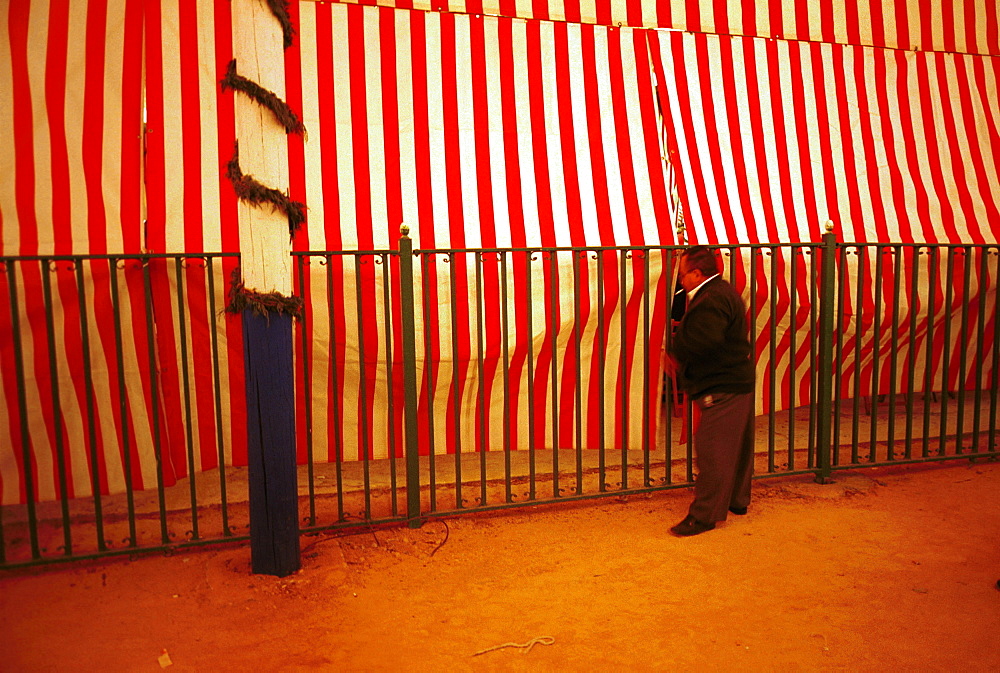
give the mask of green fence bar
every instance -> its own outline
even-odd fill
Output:
[[[650,394],[651,378],[650,363],[651,359],[649,335],[650,331],[650,313],[649,308],[651,293],[649,280],[650,274],[650,259],[652,252],[648,250],[641,254],[642,262],[643,343],[642,348],[643,357],[642,436],[643,468],[643,486],[651,486],[650,477],[651,432],[652,416],[650,409]]]
[[[109,261],[110,267],[112,307],[114,323],[115,339],[116,369],[118,376],[119,410],[121,420],[122,444],[122,450],[124,466],[124,476],[126,484],[127,510],[129,526],[129,547],[137,547],[137,538],[133,482],[132,475],[130,433],[130,416],[128,411],[123,352],[123,341],[117,269],[119,271],[118,263],[122,261],[124,271],[125,261],[112,256]]]
[[[342,415],[340,405],[340,377],[336,347],[337,332],[335,314],[335,299],[340,295],[334,294],[333,274],[334,256],[328,254],[324,256],[326,268],[328,328],[330,347],[329,351],[331,373],[329,395],[332,401],[333,423],[335,428],[342,428]],[[344,493],[343,468],[343,438],[340,432],[334,432],[335,475],[337,494],[337,522],[346,521]],[[337,256],[337,266],[342,269],[342,259]],[[409,259],[412,266],[412,255]]]
[[[528,433],[529,485],[528,499],[532,501],[536,500],[536,426],[537,418],[535,405],[534,382],[534,371],[535,365],[533,320],[534,306],[533,281],[533,267],[532,262],[536,260],[535,253],[527,251],[522,258],[522,266],[524,270],[525,292],[527,298],[526,317],[526,332],[529,336],[527,343],[526,361],[527,377]]]
[[[802,253],[802,248],[793,245],[790,249],[789,298],[789,314],[790,318],[789,341],[789,353],[791,357],[789,367],[791,374],[788,378],[789,407],[787,413],[788,433],[787,456],[787,469],[793,472],[795,464],[794,442],[795,438],[795,413],[797,397],[796,393],[795,370],[797,338],[797,317],[798,299],[797,282],[799,259]]]
[[[996,438],[997,428],[998,397],[1000,397],[1000,299],[994,304],[993,345],[991,367],[992,372],[990,387],[989,442],[988,448],[990,452],[997,451],[998,447]],[[996,256],[995,279],[1000,281],[1000,248],[996,248]]]
[[[476,401],[479,408],[479,435],[486,444],[479,448],[479,505],[486,505],[486,455],[489,443],[489,437],[486,431],[486,387],[484,383],[486,379],[486,347],[484,341],[484,326],[483,312],[486,308],[483,304],[483,252],[475,256],[476,269],[476,370],[479,375],[480,386],[476,393]]]
[[[509,503],[513,501],[513,497],[511,485],[511,459],[510,412],[510,360],[509,329],[510,313],[508,301],[508,285],[507,252],[498,253],[500,264],[501,305],[500,310],[501,321],[502,363],[503,399],[504,422],[502,435],[504,462],[505,486],[505,502]]]
[[[393,364],[393,339],[392,300],[390,292],[393,279],[392,266],[389,259],[396,260],[397,255],[390,256],[384,251],[379,257],[383,271],[383,323],[385,331],[386,388],[388,428],[387,434],[390,477],[391,512],[393,517],[398,517],[396,451],[396,415],[395,396],[393,386],[394,377]]]
[[[431,315],[432,306],[436,295],[432,296],[430,289],[431,276],[433,272],[435,281],[437,276],[436,267],[432,264],[433,253],[421,254],[421,267],[422,301],[424,320],[425,363],[433,362],[433,341]],[[437,511],[436,498],[437,494],[436,481],[436,458],[434,413],[432,408],[428,410],[426,423],[428,442],[429,483],[430,511]],[[436,376],[433,368],[428,367],[425,377],[427,398],[430,404],[434,399],[434,388],[436,384]],[[405,285],[405,279],[400,282]]]
[[[15,373],[17,384],[18,409],[21,434],[22,466],[31,466],[31,449],[30,438],[27,431],[28,426],[23,344],[21,339],[20,312],[17,290],[16,263],[12,260],[7,261],[8,284],[12,329],[12,338],[15,360]],[[31,555],[33,560],[41,559],[41,555],[38,535],[36,501],[36,487],[31,469],[23,469],[23,479]]]
[[[308,526],[316,526],[316,508],[314,462],[314,446],[312,400],[312,360],[309,346],[310,342],[309,338],[313,325],[311,311],[304,311],[297,325],[301,339],[301,349],[299,356],[302,367],[304,394],[303,404],[305,428],[305,440],[307,456],[307,481],[309,513],[306,521]],[[308,306],[310,294],[305,277],[305,267],[311,262],[307,256],[297,256],[297,272],[299,294]]]
[[[57,262],[42,260],[39,264],[43,288],[43,303],[45,311],[45,326],[48,354],[52,405],[53,409],[52,429],[54,433],[63,535],[63,551],[66,556],[72,556],[72,541],[70,521],[68,489],[61,403],[58,369],[56,359],[54,319],[50,274],[57,272]]]
[[[366,339],[363,312],[366,307],[363,298],[362,287],[365,283],[362,273],[362,266],[370,261],[361,254],[354,254],[354,261],[355,297],[358,314],[358,366],[361,374],[359,383],[360,387],[360,398],[366,405],[368,400],[367,389],[367,367],[365,343]],[[363,411],[360,415],[361,433],[361,443],[364,495],[364,510],[363,517],[366,521],[371,519],[371,487],[369,449],[370,431],[367,411]]]
[[[400,229],[399,248],[400,311],[402,334],[402,351],[404,386],[404,420],[407,502],[407,517],[409,528],[419,527],[421,514],[418,431],[417,422],[417,385],[415,307],[413,287],[413,255],[412,240],[408,237],[409,227],[404,225]],[[425,294],[424,305],[428,303]]]
[[[884,269],[884,259],[886,248],[880,245],[874,245],[875,263],[872,324],[874,333],[872,338],[871,379],[869,413],[870,418],[869,451],[868,462],[874,463],[878,460],[877,453],[878,408],[880,396],[879,391],[881,336],[881,304]],[[864,312],[859,303],[859,312]],[[861,376],[861,367],[858,371]]]
[[[599,418],[598,429],[599,473],[599,492],[603,493],[607,490],[606,477],[605,393],[606,377],[606,354],[605,315],[605,254],[598,253],[597,262],[597,315],[598,363],[598,400]]]
[[[83,359],[87,422],[87,443],[92,466],[97,466],[99,451],[96,428],[95,407],[95,400],[92,363],[90,353],[90,342],[85,283],[83,273],[83,260],[76,264],[76,284],[78,292],[82,354]],[[91,485],[95,516],[95,529],[97,548],[101,553],[107,550],[104,529],[101,487],[99,470],[91,468]],[[2,547],[2,534],[0,534],[0,547]],[[193,484],[194,477],[192,473],[191,478]]]
[[[934,394],[933,363],[933,342],[936,291],[929,291],[928,296],[926,333],[925,338],[925,371],[922,440],[922,456],[926,458],[930,452],[929,444],[930,438],[931,404]],[[938,248],[928,246],[928,288],[937,288],[938,272]]]
[[[222,520],[222,532],[224,539],[235,535],[229,523],[229,501],[226,476],[225,446],[222,422],[222,389],[219,362],[218,323],[213,320],[210,336],[213,368],[214,402],[216,434],[216,444],[220,486],[220,505]],[[209,305],[209,315],[214,317],[220,315],[216,302],[214,257],[208,257],[207,273]]]
[[[627,296],[626,292],[627,280],[626,260],[631,258],[631,254],[623,251],[619,256],[619,284],[620,292],[619,296],[620,336],[621,352],[619,358],[619,369],[618,378],[621,395],[619,413],[619,422],[621,442],[621,480],[619,487],[624,490],[628,488],[628,455],[630,419],[629,412],[630,387],[627,380],[628,369],[626,364],[631,361],[629,354],[629,342],[627,336]]]
[[[816,481],[821,484],[829,481],[831,473],[831,448],[832,396],[833,336],[835,295],[835,275],[837,248],[835,236],[828,226],[828,231],[823,236],[823,245],[820,251],[820,267],[821,309],[820,313],[817,392],[816,457]]]
[[[897,392],[898,358],[898,348],[890,348],[889,378],[890,382],[888,401],[889,412],[887,428],[887,460],[895,460],[895,424]],[[903,249],[899,246],[889,248],[893,255],[892,315],[891,323],[890,338],[895,340],[898,345],[900,288],[902,276]]]
[[[964,428],[965,412],[964,407],[966,396],[966,386],[965,382],[968,362],[968,348],[964,346],[969,343],[969,299],[971,283],[972,253],[972,248],[967,247],[956,249],[962,251],[963,259],[963,282],[962,286],[960,334],[958,340],[961,345],[959,355],[960,360],[959,367],[960,377],[957,390],[958,404],[956,412],[956,454],[963,453]]]
[[[979,250],[979,270],[977,288],[978,301],[977,306],[976,341],[977,346],[976,369],[976,386],[974,396],[974,407],[972,445],[973,453],[979,453],[982,396],[983,388],[982,384],[983,376],[984,359],[982,355],[984,351],[986,300],[986,294],[983,281],[988,275],[988,249],[984,248]]]
[[[194,458],[194,449],[190,384],[190,367],[187,343],[187,312],[185,298],[183,273],[182,268],[189,268],[182,258],[178,257],[174,262],[175,280],[177,287],[177,297],[179,336],[181,360],[181,370],[185,419],[185,438],[187,450],[190,508],[192,521],[191,540],[199,540],[199,524],[196,482],[196,470]]]
[[[852,464],[860,463],[859,451],[860,441],[860,429],[859,422],[861,411],[861,400],[862,396],[861,377],[862,370],[861,363],[862,348],[861,319],[864,302],[864,295],[866,260],[866,247],[856,246],[858,261],[855,293],[854,342],[854,362],[852,434]]]
[[[953,304],[954,288],[954,248],[945,248],[948,253],[947,258],[945,281],[945,297],[942,309],[943,313],[944,333],[943,349],[941,361],[942,365],[942,386],[940,398],[940,419],[938,445],[938,455],[946,455],[946,449],[948,414],[948,402],[951,396],[949,381],[950,376],[950,360],[952,328],[951,312]]]
[[[834,382],[835,388],[833,415],[837,422],[833,424],[833,435],[832,442],[833,450],[832,465],[841,465],[840,450],[841,441],[840,436],[840,424],[844,371],[843,361],[844,357],[844,341],[845,323],[844,314],[847,292],[847,271],[848,267],[846,246],[839,247],[837,292],[835,363],[837,363]],[[818,251],[814,256],[812,266],[815,270],[816,261],[819,257]]]
[[[905,447],[905,458],[908,460],[912,458],[914,398],[916,394],[915,372],[917,361],[917,336],[919,305],[919,293],[920,245],[909,249],[911,256],[911,273],[909,303],[909,313],[908,344],[906,363],[906,377],[907,381],[906,396]]]
[[[169,533],[167,525],[162,458],[162,445],[159,393],[160,390],[157,371],[155,335],[153,319],[152,283],[150,269],[151,260],[145,259],[142,263],[144,293],[146,312],[147,351],[150,374],[150,388],[152,403],[153,441],[156,466],[157,488],[161,542],[165,544],[169,542]]]
[[[452,372],[452,426],[454,441],[454,454],[453,466],[454,470],[455,508],[460,510],[464,507],[461,458],[463,450],[461,426],[461,392],[463,388],[459,375],[460,356],[457,325],[459,325],[457,309],[457,275],[458,257],[460,253],[451,251],[446,259],[449,263],[449,300],[451,324]]]
[[[581,326],[580,303],[577,299],[581,296],[580,289],[580,266],[579,261],[586,258],[586,252],[581,253],[574,253],[573,260],[574,300],[574,323],[573,334],[576,372],[575,385],[576,459],[576,480],[575,491],[577,495],[583,494],[582,459],[582,447],[583,443],[582,416],[583,412],[581,384]]]
[[[552,442],[553,452],[552,463],[553,485],[552,497],[556,498],[560,496],[559,446],[559,423],[557,343],[559,328],[558,316],[559,312],[559,305],[557,296],[558,278],[558,253],[552,249],[549,258],[549,272],[547,282],[549,292],[548,327],[548,338],[550,357],[550,397],[552,424]]]

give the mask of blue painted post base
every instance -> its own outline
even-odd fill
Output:
[[[251,564],[253,573],[285,577],[301,567],[300,553],[295,444],[294,378],[292,356],[292,318],[284,314],[254,315],[250,309],[242,312],[244,343],[244,354],[248,435],[248,466]]]

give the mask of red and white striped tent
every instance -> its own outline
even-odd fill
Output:
[[[408,223],[418,248],[674,245],[678,205],[692,243],[816,242],[832,220],[842,241],[995,243],[1000,225],[1000,4],[995,0],[771,3],[686,1],[346,3],[293,0],[289,9],[299,34],[285,55],[285,99],[306,122],[306,137],[289,136],[289,195],[309,205],[309,221],[293,242],[298,251],[395,249],[400,223]],[[235,140],[233,97],[218,86],[234,53],[229,0],[32,0],[4,3],[4,39],[0,49],[0,256],[238,252],[237,198],[223,174]],[[156,485],[155,442],[162,442],[164,483],[186,475],[190,447],[195,471],[246,462],[241,328],[218,318],[234,257],[212,265],[186,264],[183,303],[178,297],[178,277],[164,261],[87,262],[86,272],[56,261],[50,269],[5,260],[0,275],[0,334],[12,334],[17,318],[26,405],[18,405],[18,360],[12,339],[0,341],[0,503],[25,502],[24,470],[34,473],[34,500],[87,496],[96,483],[105,494]],[[575,318],[569,274],[522,267],[487,271],[482,304],[463,280],[455,307],[439,304],[450,288],[449,271],[438,269],[434,311],[473,320],[509,286],[514,306],[526,297],[525,274],[532,274],[536,312],[529,334],[523,309],[484,325],[488,366],[479,374],[474,336],[459,334],[456,352],[445,320],[430,320],[426,337],[436,344],[422,365],[422,409],[441,415],[437,427],[465,427],[470,438],[485,404],[487,435],[458,447],[452,434],[429,451],[496,449],[501,426],[513,427],[513,449],[525,445],[528,378],[539,392],[541,439],[552,422],[572,424],[576,412],[587,419],[586,447],[607,419],[594,406],[597,393],[616,377],[583,376],[583,408],[574,411],[567,334]],[[321,400],[338,370],[334,400],[313,411],[317,437],[345,436],[344,459],[388,456],[386,400],[395,390],[376,357],[352,369],[364,340],[367,354],[380,353],[394,331],[361,308],[382,305],[381,276],[355,274],[350,258],[336,279],[334,316],[327,316],[326,271],[312,270],[300,291],[308,298],[309,396]],[[641,415],[639,363],[657,362],[666,322],[661,303],[669,283],[659,262],[651,265],[653,316],[648,352],[609,329],[598,335],[597,321],[638,320],[640,284],[613,269],[601,281],[588,275],[580,319],[585,345],[581,372],[594,371],[598,340],[611,373],[624,361],[629,374],[611,391]],[[187,380],[179,356],[218,325],[219,387],[209,353],[195,349]],[[511,402],[505,419],[498,355],[505,331],[510,342]],[[554,283],[560,338],[547,352],[546,283]],[[105,317],[114,300],[123,312],[122,363],[117,367],[115,330]],[[552,375],[568,407],[555,422],[544,396]],[[995,313],[996,279],[991,272],[973,287]],[[769,310],[763,319],[804,330],[796,316]],[[809,374],[807,361],[781,373],[793,382]],[[187,397],[196,423],[189,439],[182,420]],[[101,449],[96,465],[88,453],[88,437],[98,436]],[[332,459],[334,443],[319,442],[317,460]],[[807,401],[793,394],[777,402],[782,408]],[[59,454],[69,481],[59,485]],[[769,330],[758,323],[759,349]],[[866,356],[887,344],[866,344]],[[46,301],[55,319],[47,330]],[[93,382],[82,375],[89,359]]]

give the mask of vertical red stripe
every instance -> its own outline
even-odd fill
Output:
[[[145,146],[142,114],[143,106],[143,29],[144,21],[143,0],[126,0],[126,11],[124,31],[124,51],[121,56],[123,65],[121,102],[123,113],[121,123],[121,155],[120,222],[123,252],[136,253],[143,249],[143,178],[146,177],[147,200],[156,193],[157,178],[155,147],[152,157],[147,151],[144,155]],[[162,108],[162,85],[159,91],[155,88],[156,78],[147,73],[145,77],[146,105],[151,109]],[[145,48],[150,51],[156,45],[148,43]],[[162,167],[162,150],[158,156]]]
[[[460,135],[457,98],[458,94],[456,40],[456,14],[442,14],[441,18],[441,50],[440,54],[443,112],[444,158],[447,195],[447,206],[449,230],[449,246],[453,248],[464,248],[466,244],[465,233],[466,224],[462,199],[463,184]],[[452,345],[453,374],[447,407],[448,413],[446,428],[448,453],[460,450],[458,445],[460,420],[457,415],[456,406],[460,407],[465,392],[465,383],[470,354],[469,332],[459,332]],[[454,328],[470,322],[468,302],[467,261],[465,255],[452,255],[450,274],[454,281],[450,287]]]
[[[73,219],[66,128],[67,123],[66,114],[67,59],[72,58],[67,49],[68,33],[68,6],[63,3],[53,3],[49,7],[45,78],[45,106],[49,135],[49,151],[48,164],[51,183],[51,232],[39,232],[44,243],[51,235],[51,245],[42,246],[58,254],[69,254],[73,252]]]
[[[400,156],[399,115],[399,103],[397,91],[397,41],[403,38],[395,33],[397,10],[390,8],[380,8],[379,13],[379,28],[382,82],[381,81],[384,134],[384,153],[386,176],[387,231],[386,236],[390,248],[395,248],[400,235],[399,227],[403,222],[403,204]],[[399,261],[395,258],[390,258],[392,281],[390,289],[391,315],[391,334],[393,373],[390,392],[394,400],[402,400],[404,384],[402,361],[402,343]],[[395,438],[403,437],[403,404],[397,404],[392,408],[396,415],[390,420]],[[397,440],[394,458],[403,455],[403,443]]]
[[[883,188],[879,180],[880,174],[879,158],[877,154],[872,119],[884,113],[887,118],[890,110],[871,109],[869,92],[867,91],[868,77],[866,65],[870,58],[875,61],[877,89],[884,89],[886,73],[877,53],[883,50],[868,50],[856,49],[854,56],[854,87],[857,96],[860,127],[860,135],[864,152],[861,163],[856,167],[855,175],[863,176],[868,188],[867,196],[874,221],[866,223],[867,227],[874,227],[876,241],[892,241],[886,222],[887,204],[883,202]],[[884,136],[881,143],[885,155],[891,153],[893,147],[886,142]],[[872,240],[865,232],[864,240]],[[890,201],[894,201],[889,190]]]
[[[39,237],[37,217],[35,211],[35,199],[36,195],[34,142],[35,126],[28,63],[28,29],[30,4],[25,2],[14,2],[9,5],[7,19],[11,66],[11,85],[12,117],[14,128],[18,130],[14,135],[15,203],[19,244],[18,250],[4,251],[9,254],[32,255],[39,253]]]
[[[88,3],[87,8],[85,71],[84,100],[82,115],[82,147],[83,179],[86,186],[87,202],[86,212],[88,245],[86,252],[94,254],[107,253],[107,215],[104,200],[104,181],[103,164],[105,139],[104,134],[105,101],[106,31],[108,19],[106,3]],[[124,82],[116,82],[108,87],[112,92],[122,87]]]
[[[430,125],[428,106],[428,95],[426,23],[433,16],[416,11],[410,13],[412,57],[412,80],[415,169],[417,194],[418,232],[417,244],[420,248],[431,249],[436,246],[432,193],[434,188],[431,180]],[[430,443],[428,416],[433,413],[433,399],[428,395],[434,390],[437,373],[436,363],[440,361],[440,346],[438,336],[438,322],[437,282],[428,282],[427,293],[420,298],[425,308],[425,313],[429,318],[425,327],[425,340],[428,345],[429,360],[426,364],[426,385],[421,385],[418,415],[422,432],[420,443],[422,455],[434,451]],[[432,278],[436,278],[436,263],[430,258],[422,269]]]
[[[933,55],[925,52],[918,55],[916,60],[921,127],[925,134],[925,153],[921,154],[931,164],[926,168],[930,175],[931,187],[937,196],[941,207],[941,221],[934,224],[935,234],[934,241],[941,235],[947,242],[958,242],[960,239],[956,231],[955,216],[941,166],[937,161],[941,145],[939,141],[934,110],[935,102],[930,83],[932,61]]]
[[[674,233],[668,209],[668,195],[665,180],[665,163],[662,158],[659,138],[661,134],[657,112],[660,102],[654,89],[654,74],[644,67],[651,62],[650,45],[658,51],[658,45],[655,31],[635,31],[633,35],[637,78],[635,83],[639,100],[647,171],[641,178],[648,180],[651,192],[652,205],[658,233],[656,243],[667,244],[674,241]]]
[[[141,248],[160,253],[165,252],[166,244],[165,238],[166,200],[165,157],[164,133],[165,109],[162,44],[161,36],[162,30],[160,0],[149,0],[143,3],[144,14],[146,103],[145,154],[146,209],[147,217],[145,236],[139,240]]]
[[[753,65],[747,67],[745,73],[748,79],[745,90],[739,91],[736,77],[740,74],[735,69],[734,46],[742,47],[745,62],[753,63],[753,39],[719,39],[721,61],[723,96],[722,103],[727,106],[726,115],[728,122],[728,141],[713,145],[718,149],[712,152],[712,163],[716,181],[721,184],[725,179],[721,151],[730,150],[736,176],[747,176],[747,158],[744,151],[742,123],[740,117],[740,109],[758,104],[759,98],[751,84],[755,84],[755,71]],[[739,208],[735,211],[726,189],[720,189],[720,206],[724,215],[724,224],[728,235],[721,240],[759,242],[752,216],[754,209],[747,179],[738,179],[736,186]],[[758,181],[764,199],[767,188],[767,165],[757,167]],[[712,129],[715,118],[714,96],[706,108],[712,112],[706,115],[706,127]],[[735,228],[738,216],[746,226],[747,232],[743,235]],[[759,129],[752,123],[756,120],[751,118],[752,132],[756,143],[760,141]],[[698,74],[702,82],[711,81],[710,73],[704,71]],[[759,163],[766,160],[768,155],[758,153],[755,157]],[[719,134],[727,130],[719,127]],[[708,67],[707,61],[703,61],[702,66]],[[712,97],[710,89],[704,92]]]
[[[813,174],[813,163],[810,142],[811,136],[806,107],[806,92],[804,86],[793,86],[791,97],[795,122],[795,131],[797,143],[797,165],[800,171],[797,177],[801,183],[808,226],[807,240],[819,240],[823,232],[819,219],[818,210],[821,204],[816,199],[815,182]],[[808,47],[800,43],[788,43],[788,52],[790,73],[789,78],[792,82],[804,82],[803,54]],[[801,234],[797,234],[797,240],[801,240]]]
[[[528,78],[527,76],[529,99],[527,112],[530,116],[532,166],[535,177],[535,189],[539,234],[543,246],[551,247],[556,245],[553,199],[551,189],[551,175],[548,162],[549,155],[555,148],[550,149],[547,142],[546,115],[565,114],[563,110],[551,111],[547,110],[545,93],[542,85],[544,76],[541,52],[541,35],[539,22],[529,22],[525,25]],[[555,47],[559,50],[559,36],[563,31],[559,24],[553,24],[556,40]],[[570,221],[578,221],[579,213],[570,211],[569,216]],[[568,175],[565,183],[569,189],[573,184]],[[557,82],[563,73],[557,72]],[[562,53],[565,57],[565,42]],[[513,88],[511,84],[511,96],[513,97]]]
[[[1000,54],[1000,0],[985,0],[985,42],[984,53],[995,55]]]
[[[204,251],[203,225],[202,216],[204,209],[202,197],[202,157],[204,153],[201,132],[201,121],[200,76],[202,56],[199,51],[197,3],[190,0],[179,0],[178,7],[179,87],[180,100],[179,110],[164,111],[172,115],[179,114],[182,134],[180,152],[183,185],[182,202],[184,251]],[[155,234],[158,239],[167,237],[164,232]],[[159,221],[160,226],[170,226],[166,221]],[[158,251],[173,252],[161,247]]]
[[[957,21],[956,8],[953,0],[939,0],[940,4],[940,14],[937,22],[940,27],[942,35],[942,43],[933,45],[934,50],[940,49],[951,52],[959,51],[961,47],[957,44],[956,27]],[[924,49],[928,50],[928,45],[924,45]],[[974,0],[964,0],[971,3]]]
[[[974,200],[969,187],[968,175],[977,171],[975,164],[981,162],[981,156],[975,145],[976,133],[960,138],[958,121],[955,117],[954,107],[959,107],[963,113],[970,113],[967,99],[969,92],[960,88],[955,92],[955,82],[948,68],[949,63],[958,71],[957,80],[960,85],[964,65],[962,56],[937,53],[935,57],[936,74],[942,109],[943,117],[939,124],[943,129],[950,159],[953,188],[958,191],[957,207],[962,213],[962,224],[960,228],[956,225],[953,242],[967,242],[982,243],[986,242],[980,230]],[[969,141],[972,156],[965,157],[960,143],[963,139]],[[992,202],[992,194],[976,194],[975,200],[984,202],[984,197]],[[966,162],[973,162],[973,166],[969,168]]]
[[[480,237],[484,248],[497,247],[496,226],[492,186],[492,168],[491,161],[488,74],[484,18],[472,16],[469,20],[471,79],[465,84],[472,92],[478,210]],[[483,404],[488,408],[493,399],[493,383],[502,353],[502,330],[506,329],[509,316],[501,316],[501,283],[507,283],[507,278],[500,275],[500,268],[493,255],[483,255],[482,259],[482,309],[476,306],[477,316],[469,321],[477,321],[482,310],[484,347],[483,375],[479,383],[483,395],[477,397],[476,420],[482,418]],[[518,433],[518,392],[521,379],[520,374],[526,355],[522,331],[528,299],[523,294],[523,286],[516,281],[507,291],[512,292],[514,320],[518,335],[509,354],[509,380],[512,385],[508,391],[508,431],[512,437]],[[476,446],[481,450],[489,449],[490,415],[485,413],[485,428],[476,423]],[[516,255],[512,259],[515,279],[521,278],[524,270],[523,257]]]

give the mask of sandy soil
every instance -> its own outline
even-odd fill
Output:
[[[1000,671],[1000,506],[1000,464],[957,462],[930,466],[898,467],[838,474],[834,485],[818,485],[801,476],[757,481],[751,511],[693,539],[671,538],[666,529],[685,515],[689,489],[432,521],[419,529],[389,528],[303,538],[303,570],[283,579],[250,574],[248,547],[224,547],[178,554],[0,574],[0,671],[300,671],[596,671],[601,670]]]

